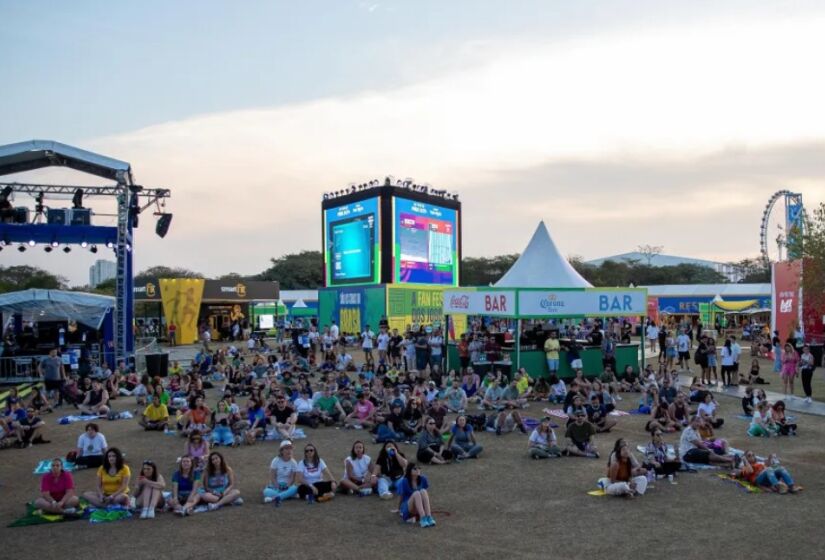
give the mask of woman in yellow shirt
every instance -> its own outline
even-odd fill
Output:
[[[117,448],[112,447],[107,450],[104,464],[97,470],[97,490],[84,493],[84,498],[96,507],[106,507],[112,505],[129,506],[129,484],[131,476],[131,471],[124,461],[122,452]]]

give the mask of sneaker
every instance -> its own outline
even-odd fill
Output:
[[[312,494],[310,494],[306,496],[306,501],[307,505],[312,505],[315,501],[315,496]]]
[[[232,503],[232,505],[236,506],[240,506],[243,505],[244,502],[242,497],[237,497]]]
[[[429,523],[427,521],[427,517],[425,516],[426,517],[422,517],[419,522],[420,527],[423,528],[429,527]]]
[[[271,503],[275,500],[273,499],[275,498],[271,497],[268,496],[264,498],[264,503],[267,504]]]
[[[207,510],[210,511],[214,511],[220,508],[220,506],[216,503],[211,503],[207,505]]]
[[[393,496],[394,495],[390,492],[384,492],[386,493],[380,494],[380,498],[383,500],[387,500],[392,498]]]
[[[434,518],[431,516],[426,516],[426,519],[428,523],[428,526],[431,527],[436,526],[436,522]]]
[[[154,519],[155,517],[155,510],[154,508],[150,508],[147,510],[147,514],[146,518],[150,519]]]
[[[273,501],[275,507],[277,508],[281,506],[282,500],[280,497],[275,497]]]
[[[675,480],[675,476],[672,474],[671,474],[667,477],[670,484],[674,485],[679,483]]]
[[[806,397],[805,399],[805,403],[807,404],[811,404],[812,402],[812,398],[810,397]]]
[[[69,508],[64,509],[64,514],[72,515],[76,513],[77,512],[76,508],[71,507]]]
[[[364,488],[359,491],[359,495],[363,497],[370,496],[372,493],[372,489],[370,488]]]
[[[324,495],[317,498],[317,502],[322,503],[332,500],[334,496],[332,495]]]
[[[147,508],[143,508],[140,515],[140,519],[147,519],[148,517],[148,512]]]

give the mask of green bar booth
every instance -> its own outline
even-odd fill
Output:
[[[647,313],[647,290],[643,288],[570,288],[562,289],[546,288],[459,288],[446,290],[444,294],[444,312],[451,327],[447,356],[447,369],[460,367],[456,341],[467,328],[467,316],[486,316],[497,318],[515,319],[517,323],[509,363],[496,363],[495,367],[509,367],[512,372],[523,366],[532,377],[549,375],[543,345],[522,339],[522,320],[532,319],[561,321],[565,319],[638,317],[643,319]],[[629,364],[637,372],[644,368],[644,352],[638,343],[617,344],[615,349],[616,371],[620,375]],[[580,352],[585,376],[597,376],[603,372],[601,346],[588,346],[581,341],[585,348]],[[560,357],[559,377],[573,377],[574,373],[566,358],[566,351],[562,350]]]

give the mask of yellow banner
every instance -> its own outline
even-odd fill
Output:
[[[396,328],[401,332],[421,326],[443,326],[443,299],[444,287],[438,286],[410,286],[388,285],[387,290],[387,318],[391,329]]]
[[[205,281],[204,279],[181,278],[181,279],[159,279],[162,302],[167,326],[173,321],[177,328],[176,336],[178,344],[190,344],[196,342],[198,338],[197,324]]]

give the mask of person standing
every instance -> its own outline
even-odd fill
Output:
[[[335,321],[332,321],[332,323],[329,329],[330,336],[332,337],[334,344],[338,344],[339,340],[340,333],[339,332],[339,328]]]
[[[689,362],[690,356],[690,351],[692,344],[691,340],[684,330],[676,337],[676,347],[678,354],[678,365],[680,369],[690,370]]]
[[[365,331],[361,333],[362,344],[362,348],[364,355],[365,360],[365,364],[369,365],[373,365],[373,361],[374,362],[372,353],[373,347],[373,341],[375,337],[375,333],[370,329],[370,325],[366,325]]]
[[[431,373],[437,365],[440,371],[441,370],[443,351],[443,339],[440,328],[436,328],[433,333],[429,338],[428,343],[430,351],[430,367]]]
[[[805,395],[805,403],[812,403],[812,388],[811,384],[814,368],[815,370],[815,358],[811,352],[809,345],[803,345],[802,353],[800,356],[800,367],[802,384]]]
[[[659,334],[659,330],[654,322],[650,322],[646,329],[646,338],[648,339],[650,352],[655,354],[658,341]]]
[[[173,347],[177,345],[176,338],[177,325],[171,320],[167,328],[168,332],[169,345]]]
[[[58,401],[56,405],[59,408],[63,403],[63,385],[66,379],[66,372],[62,360],[58,355],[58,350],[56,347],[49,350],[49,355],[40,362],[38,370],[45,383],[45,388],[47,392],[49,399],[53,401],[57,392]]]
[[[550,331],[549,335],[544,344],[544,350],[550,378],[551,377],[557,374],[559,367],[559,360],[560,344],[557,331]]]

